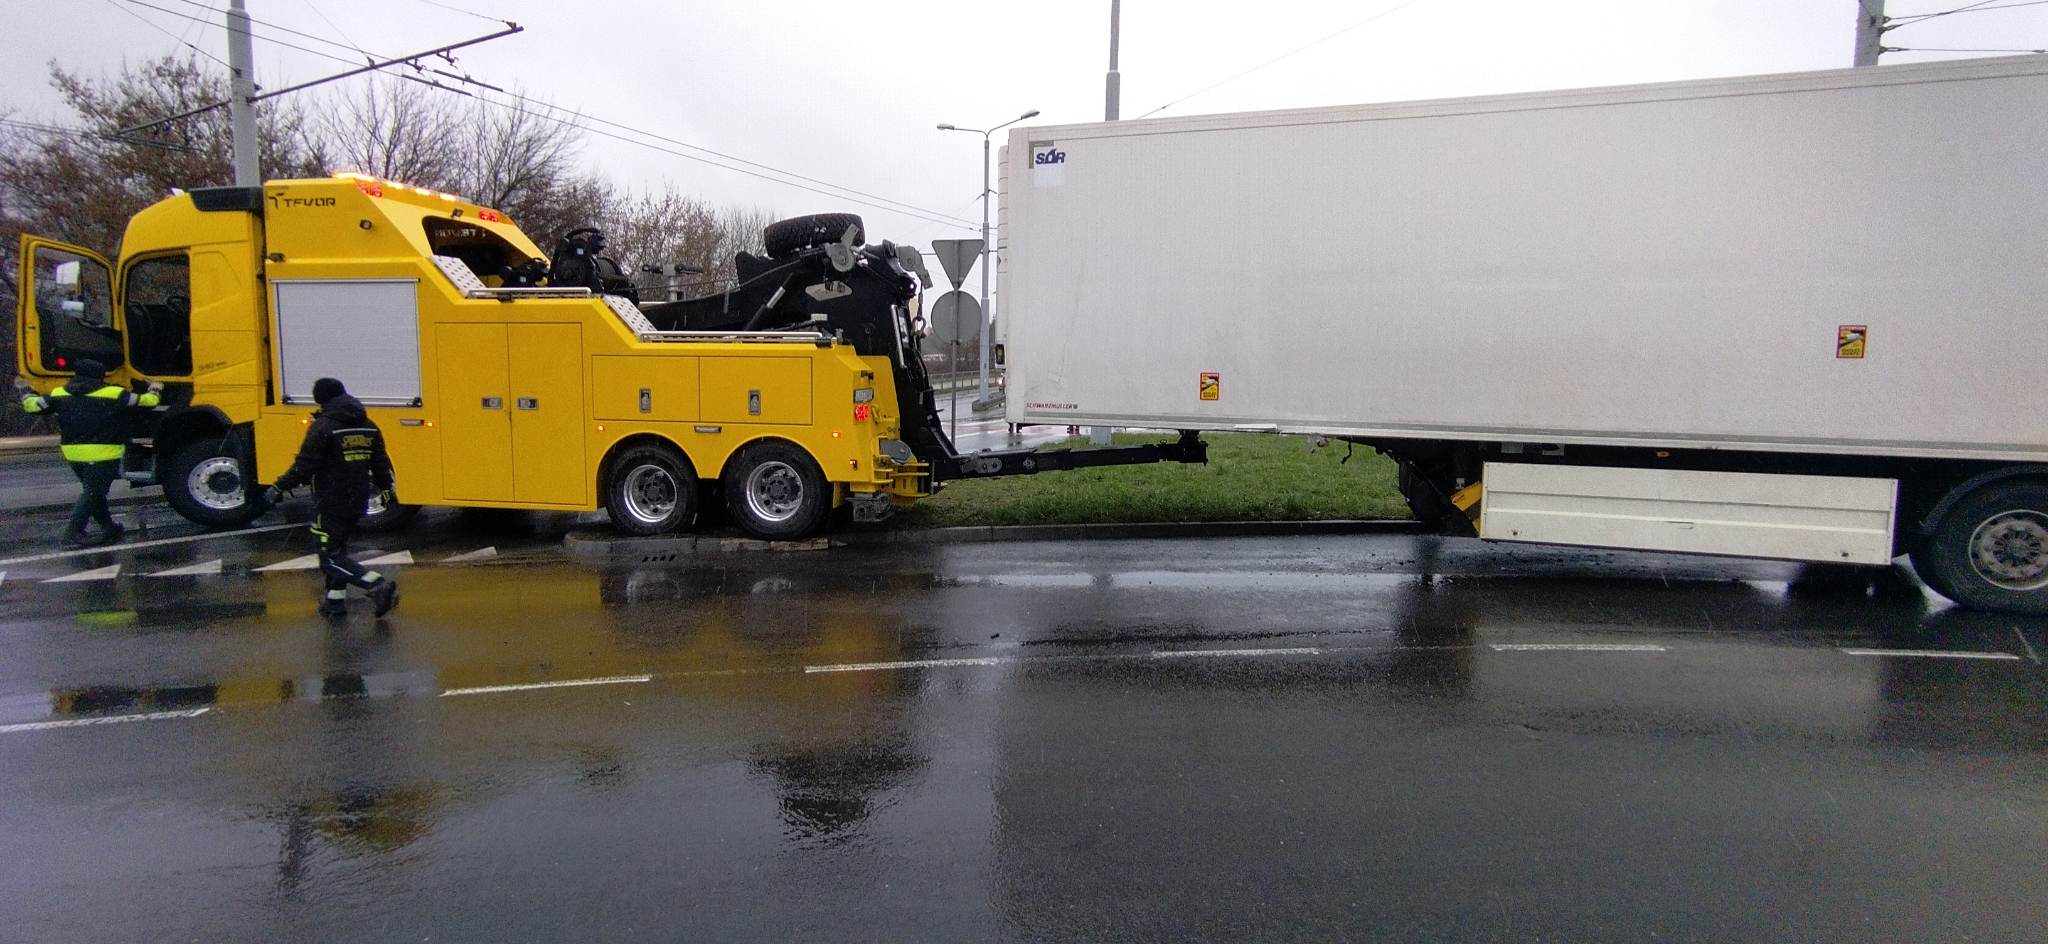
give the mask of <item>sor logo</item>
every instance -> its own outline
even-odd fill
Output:
[[[1056,148],[1045,148],[1034,153],[1034,166],[1040,166],[1057,165],[1064,164],[1066,159],[1066,153]]]

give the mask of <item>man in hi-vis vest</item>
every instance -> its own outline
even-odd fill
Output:
[[[125,529],[111,518],[107,494],[120,473],[121,464],[130,436],[130,408],[153,408],[159,404],[162,383],[150,383],[146,393],[137,394],[105,381],[105,366],[93,360],[78,360],[73,379],[45,396],[35,394],[23,380],[17,380],[25,413],[54,413],[58,422],[62,454],[81,483],[81,491],[61,539],[66,545],[111,544],[120,540]],[[98,539],[88,542],[84,531],[89,520],[97,522],[103,531]]]

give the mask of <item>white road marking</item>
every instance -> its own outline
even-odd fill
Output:
[[[376,557],[358,562],[365,566],[372,566],[409,565],[415,563],[411,551],[407,550]]]
[[[0,571],[0,585],[4,585],[4,581],[6,576],[6,571]]]
[[[2017,627],[2013,627],[2013,631],[2019,639],[2028,658],[2036,664],[2041,664],[2041,659],[2038,653],[2022,631]],[[0,572],[0,578],[4,578],[4,572]]]
[[[1150,658],[1201,657],[1248,657],[1282,655],[1321,655],[1323,650],[1311,647],[1298,647],[1294,648],[1258,648],[1202,650],[1163,650],[1150,652]]]
[[[1655,644],[1554,643],[1527,643],[1525,644],[1493,644],[1489,647],[1496,651],[1578,651],[1601,652],[1663,652],[1668,651],[1667,647]]]
[[[55,583],[86,582],[112,580],[117,578],[121,570],[121,565],[116,564],[59,577],[46,579],[40,582],[46,584]]]
[[[445,564],[474,562],[492,558],[498,555],[497,549],[493,546],[488,546],[477,550],[445,558],[439,562]]]
[[[312,570],[318,567],[318,554],[309,554],[278,563],[257,568],[253,572],[259,573],[304,570]]]
[[[2019,655],[2001,652],[1872,649],[1844,648],[1840,652],[1854,656],[1864,656],[1918,658],[1967,659],[2006,661],[2017,661],[2021,659]]]
[[[804,666],[805,673],[884,671],[917,668],[967,666],[989,666],[1001,664],[1011,660],[998,657],[981,657],[977,658],[957,658],[884,662]]]
[[[233,531],[212,533],[113,545],[69,551],[57,552],[0,560],[0,565],[7,565],[38,562],[99,554],[125,552],[134,550],[229,538],[301,527],[301,524],[281,524]]]
[[[449,697],[507,692],[651,682],[653,675],[638,675],[592,678],[536,683],[475,687],[443,690],[439,697]]]
[[[9,733],[112,724],[198,717],[213,710],[207,707],[195,709],[73,719],[64,720],[0,725],[0,733]]]
[[[148,577],[173,577],[219,575],[223,570],[223,559],[215,559],[207,562],[150,573]]]

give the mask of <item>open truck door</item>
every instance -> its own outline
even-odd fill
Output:
[[[17,324],[17,372],[35,381],[73,376],[75,363],[86,358],[107,366],[111,378],[124,363],[122,335],[117,320],[111,265],[104,257],[83,248],[25,234],[21,237]]]

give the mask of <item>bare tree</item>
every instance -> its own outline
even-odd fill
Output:
[[[465,156],[456,145],[461,139],[456,132],[470,118],[459,111],[445,92],[394,77],[372,76],[352,93],[341,96],[321,111],[320,133],[331,149],[336,167],[437,189],[455,189],[464,184]]]

